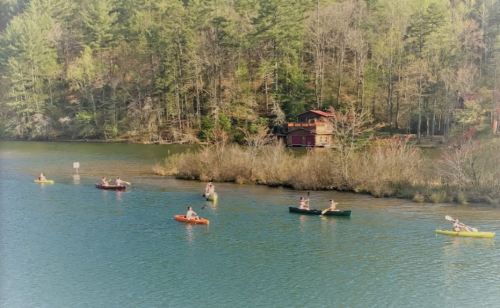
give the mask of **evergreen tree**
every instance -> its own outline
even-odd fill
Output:
[[[54,28],[54,20],[41,9],[41,1],[32,1],[25,13],[14,18],[6,29],[5,34],[0,43],[0,68],[9,78],[5,80],[6,98],[3,103],[9,119],[9,124],[17,137],[24,138],[38,138],[46,136],[51,122],[45,115],[45,104],[49,95],[48,80],[55,77],[58,73],[57,55],[50,39]]]

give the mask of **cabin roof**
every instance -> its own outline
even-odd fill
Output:
[[[315,113],[321,116],[326,117],[331,117],[334,115],[331,113],[329,113],[317,110],[310,110],[308,111],[298,115],[297,117],[298,117],[305,114],[310,112]]]

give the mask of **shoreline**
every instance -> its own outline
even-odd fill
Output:
[[[124,139],[110,139],[106,140],[98,139],[39,139],[35,140],[33,139],[29,140],[21,139],[4,139],[0,138],[0,141],[30,142],[65,142],[72,143],[70,142],[81,143],[123,143],[132,144],[155,145],[209,145],[209,142],[188,143],[176,141],[158,141],[146,142],[132,141]],[[374,137],[383,139],[398,138],[408,138],[408,144],[414,147],[424,149],[439,149],[445,147],[446,143],[444,140],[444,136],[438,135],[431,137],[429,136],[421,137],[420,143],[417,143],[416,136],[415,134],[394,134],[391,136],[376,136]],[[300,148],[309,149],[310,147],[285,146],[285,148]],[[329,149],[322,147],[311,147],[314,149]],[[238,144],[237,142],[231,142],[226,145]]]
[[[457,201],[457,197],[451,200],[438,200],[434,201],[429,199],[432,195],[424,195],[417,192],[418,197],[401,194],[395,195],[378,195],[368,191],[358,191],[354,189],[341,189],[333,187],[329,188],[322,188],[318,189],[312,188],[304,188],[298,189],[293,187],[292,185],[282,184],[277,185],[269,184],[257,181],[253,183],[246,182],[240,183],[233,181],[219,181],[211,180],[215,183],[229,183],[239,185],[251,185],[266,186],[270,188],[278,188],[289,189],[295,191],[312,192],[316,191],[321,192],[329,192],[327,191],[342,193],[348,193],[356,195],[364,195],[379,199],[397,199],[410,200],[416,203],[445,204],[458,204],[462,205],[471,204],[486,204],[492,206],[498,206],[500,203],[490,199],[486,196],[481,198],[470,196],[462,196],[467,200],[460,200],[460,196]],[[177,180],[190,181],[196,181],[202,183],[207,182],[197,178],[193,179],[185,178],[174,175],[163,175],[153,172],[153,174],[162,177],[171,177]],[[445,194],[449,192],[444,189],[440,190],[434,190],[435,194],[443,193]],[[418,191],[418,189],[414,187],[414,191]]]
[[[338,151],[308,151],[303,155],[294,155],[283,147],[267,146],[258,149],[233,145],[222,147],[205,148],[198,152],[178,154],[166,157],[164,162],[152,167],[155,174],[173,176],[177,179],[220,182],[229,182],[239,184],[265,185],[271,187],[280,187],[304,191],[334,191],[370,195],[377,198],[391,198],[412,200],[417,203],[449,203],[462,204],[473,203],[500,204],[500,194],[486,182],[477,182],[482,186],[460,184],[454,174],[447,176],[446,172],[450,172],[456,163],[455,155],[463,155],[452,150],[443,153],[437,158],[430,157],[426,152],[430,147],[421,148],[410,143],[394,138],[381,140],[375,145],[370,145],[362,151],[356,152],[346,160],[342,160]],[[492,163],[485,152],[482,157],[484,163]]]
[[[235,161],[247,155],[244,151],[244,146],[242,152],[238,152],[236,156],[225,158],[221,165],[215,161],[204,161],[199,155],[203,150],[183,154],[166,157],[167,161],[173,157],[183,156],[189,160],[183,162],[176,160],[152,166],[152,174],[163,176],[167,175],[177,179],[187,180],[225,182],[238,184],[263,185],[273,188],[278,187],[300,191],[323,191],[346,192],[356,194],[367,195],[377,198],[390,198],[412,200],[417,203],[451,203],[455,204],[478,203],[493,205],[500,205],[499,197],[495,194],[487,192],[481,195],[473,191],[465,190],[460,192],[448,183],[439,181],[430,181],[429,174],[424,171],[426,178],[419,179],[415,182],[396,182],[398,174],[380,174],[385,170],[380,170],[375,173],[377,179],[369,184],[361,171],[370,171],[363,169],[356,168],[350,172],[350,181],[346,184],[337,180],[341,176],[332,166],[313,170],[301,169],[301,165],[308,156],[312,164],[323,165],[326,161],[335,159],[334,151],[313,151],[291,158],[281,153],[277,163],[270,162],[271,153],[258,157],[253,176],[249,173],[250,162],[241,160],[241,165]],[[1,141],[9,142],[13,141],[18,142],[27,141],[48,143],[53,142],[70,143],[135,144],[122,140],[10,140],[2,139]],[[311,181],[323,176],[324,170],[330,170],[334,173],[333,180],[326,178],[321,179],[316,183]],[[287,147],[270,147],[265,147],[268,151],[273,149],[290,153]],[[308,172],[303,182],[295,180],[297,174],[305,175],[303,172]],[[289,159],[291,164],[281,166],[276,166]],[[403,154],[403,159],[408,165],[409,156]],[[224,170],[225,163],[230,163],[228,167],[235,170]],[[274,169],[274,178],[270,177],[269,170]],[[419,148],[418,146],[408,143],[413,148]],[[201,166],[207,162],[209,168]],[[292,169],[298,169],[297,173],[293,173]],[[429,165],[430,159],[424,163]],[[376,164],[364,165],[372,167]],[[358,164],[355,158],[354,163]],[[432,147],[424,147],[428,149]]]
[[[8,139],[0,139],[0,142],[4,141],[7,142],[52,142],[75,143],[122,143],[127,144],[150,145],[202,145],[209,144],[205,142],[201,143],[192,144],[177,142],[148,142],[150,143],[142,142],[136,142],[118,139],[109,140],[91,139],[74,140],[72,139],[60,139],[30,140]]]

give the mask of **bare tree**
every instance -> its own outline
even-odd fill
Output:
[[[338,149],[340,156],[343,180],[346,186],[349,184],[349,159],[354,150],[361,146],[356,142],[367,133],[371,132],[380,125],[373,124],[371,115],[369,111],[365,109],[358,110],[353,102],[349,102],[347,108],[340,110],[336,110],[331,107],[329,111],[333,116],[325,120],[330,123],[334,134],[334,148]]]
[[[256,159],[262,148],[270,139],[270,134],[268,128],[264,126],[260,126],[255,133],[252,133],[247,130],[243,128],[239,128],[244,134],[244,138],[248,145],[249,151],[251,158],[251,178],[253,179],[254,174],[254,170]]]
[[[417,143],[420,143],[421,137],[421,132],[423,109],[424,91],[426,87],[429,82],[430,74],[428,64],[425,60],[417,59],[413,61],[408,63],[403,69],[402,76],[403,74],[403,90],[410,101],[416,101],[417,103],[418,122],[417,127]],[[414,108],[410,108],[410,112],[411,110]]]
[[[465,190],[470,185],[476,186],[478,183],[478,176],[479,174],[476,166],[476,162],[478,157],[476,154],[480,149],[478,142],[479,141],[472,139],[476,129],[472,128],[469,131],[465,132],[453,146],[449,150],[445,151],[442,157],[442,164],[439,165],[440,172],[449,184],[456,186],[460,192]]]

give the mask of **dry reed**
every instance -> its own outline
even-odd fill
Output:
[[[497,189],[500,185],[500,142],[495,142],[486,147],[480,152],[475,153],[474,169],[470,176],[470,185],[457,188],[454,178],[446,175],[442,170],[450,164],[442,166],[422,156],[419,148],[409,145],[406,140],[394,137],[377,141],[350,156],[348,163],[348,178],[343,180],[338,152],[331,149],[316,149],[308,150],[306,155],[295,155],[281,144],[264,146],[258,149],[222,143],[206,147],[195,153],[191,152],[169,156],[163,166],[157,165],[153,167],[153,172],[162,175],[173,175],[178,178],[203,181],[234,182],[239,184],[256,183],[272,186],[282,186],[305,190],[344,190],[370,194],[377,197],[397,197],[411,199],[417,202],[430,201],[436,203],[453,201],[464,204],[470,201],[497,203],[500,198],[500,194]]]
[[[200,152],[180,154],[168,157],[165,161],[165,171],[155,165],[154,172],[158,174],[167,174],[174,175],[178,178],[204,181],[233,182],[241,184],[246,183],[258,183],[273,186],[283,186],[306,190],[346,190],[367,193],[380,197],[393,196],[395,187],[410,186],[424,178],[420,172],[423,161],[419,150],[408,145],[406,140],[392,139],[382,141],[352,156],[349,162],[351,176],[346,181],[342,177],[340,160],[337,151],[330,149],[316,149],[308,150],[307,155],[297,156],[280,144],[261,147],[259,151],[252,170],[252,156],[255,152],[250,151],[248,147],[243,147],[236,145],[213,146],[203,148]]]

